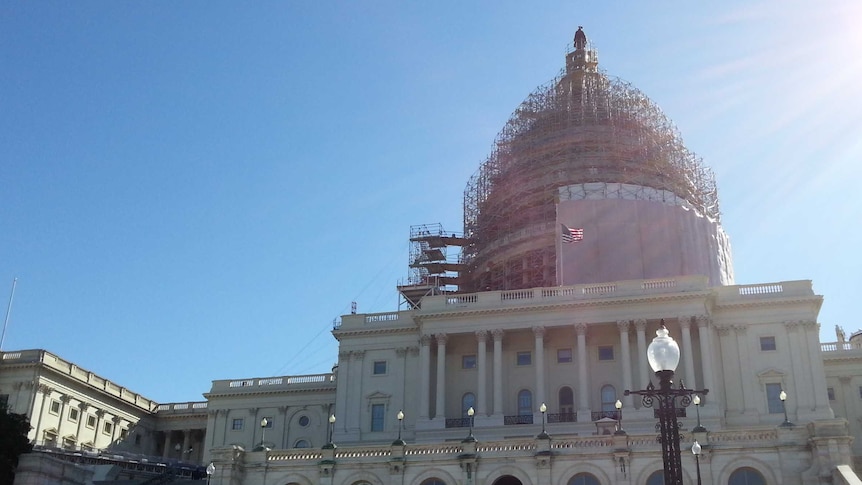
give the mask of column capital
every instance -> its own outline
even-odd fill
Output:
[[[59,398],[62,403],[67,404],[72,400],[72,397],[64,394],[63,396],[62,394]]]
[[[628,332],[630,327],[631,322],[628,320],[618,320],[617,322],[617,326],[621,334],[624,334]]]
[[[502,341],[504,335],[504,331],[501,329],[495,329],[491,331],[492,336],[494,341]]]
[[[706,327],[711,321],[710,317],[708,315],[702,314],[703,315],[698,315],[695,317],[698,327],[702,329]]]
[[[408,347],[401,347],[396,349],[396,356],[400,358],[402,358],[406,357],[408,351]]]
[[[849,385],[852,380],[852,376],[839,376],[839,380],[841,384],[846,385],[844,386]]]
[[[638,319],[634,320],[634,324],[637,331],[640,332],[645,332],[647,323],[646,319],[640,318],[642,319]]]
[[[13,389],[18,390],[19,390],[24,386],[25,382],[26,381],[18,381],[20,382],[15,382],[13,385]]]
[[[721,336],[725,336],[729,335],[731,330],[732,330],[732,326],[730,325],[714,325],[720,337]]]
[[[585,335],[586,335],[587,331],[587,324],[585,323],[576,323],[574,326],[577,334],[578,336]]]
[[[95,414],[98,418],[103,418],[105,415],[106,414],[104,410],[97,410],[96,409]]]
[[[253,416],[256,415],[259,409],[260,408],[252,407],[247,409],[249,415]]]
[[[535,338],[543,338],[546,330],[544,326],[535,326],[531,328]]]
[[[338,356],[340,361],[341,359],[346,360],[350,358],[351,352],[349,351],[339,351]]]
[[[221,410],[215,409],[209,409],[208,408],[207,413],[209,416],[216,416],[220,414],[221,414]]]
[[[783,323],[785,327],[788,332],[795,332],[799,327],[799,321],[785,321]]]
[[[119,425],[123,420],[124,419],[118,416],[114,416],[110,419],[113,423]]]
[[[290,406],[282,405],[284,406],[279,406],[278,409],[279,412],[284,415],[287,414],[287,413],[290,408]]]
[[[421,335],[419,340],[421,346],[429,346],[432,340],[432,339],[431,335],[426,334],[422,334],[424,335]]]
[[[736,325],[732,325],[734,331],[738,334],[743,335],[747,333],[748,326],[747,325],[739,324],[734,324]]]
[[[419,347],[415,346],[411,346],[407,348],[410,355],[413,356],[417,356],[419,353]]]
[[[435,339],[438,345],[446,345],[448,337],[447,334],[443,333],[438,333],[440,334],[435,334]]]
[[[676,317],[681,328],[682,329],[690,329],[691,325],[691,318],[693,318],[689,315],[680,315]]]
[[[352,351],[351,354],[352,360],[357,361],[361,361],[364,357],[365,351],[363,350],[359,350],[357,351]]]
[[[807,321],[800,321],[799,324],[802,328],[810,330],[815,330],[819,331],[820,325],[820,324],[815,321],[809,321],[811,320]]]
[[[475,332],[475,335],[477,339],[477,342],[487,342],[488,336],[488,332],[485,330],[480,330]]]
[[[43,394],[47,396],[51,394],[54,390],[53,388],[47,385],[43,384],[39,384],[38,387],[38,392]]]
[[[82,412],[83,412],[88,410],[90,406],[88,403],[80,402],[79,402],[77,406]]]

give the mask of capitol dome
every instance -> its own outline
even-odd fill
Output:
[[[579,27],[572,50],[566,54],[566,68],[554,79],[536,89],[515,111],[495,140],[495,148],[469,181],[464,193],[464,244],[461,255],[462,270],[458,281],[461,292],[513,289],[704,274],[714,286],[734,283],[729,241],[721,227],[718,196],[714,175],[701,159],[687,149],[675,127],[656,104],[632,85],[598,70],[598,54]]]

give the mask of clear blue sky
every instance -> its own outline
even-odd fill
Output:
[[[411,224],[442,222],[447,230],[461,231],[461,193],[512,111],[535,87],[557,75],[577,26],[581,24],[600,52],[600,67],[645,91],[675,121],[687,143],[718,175],[725,228],[731,238],[738,284],[810,279],[825,301],[821,314],[823,341],[834,341],[835,324],[851,332],[862,328],[854,304],[859,297],[862,202],[862,59],[862,4],[856,0],[813,2],[788,1],[656,2],[576,2],[464,1],[56,2],[10,0],[0,3],[0,303],[4,312],[13,277],[19,278],[4,350],[44,348],[159,402],[200,400],[214,379],[327,372],[338,356],[330,325],[357,300],[360,313],[397,310],[396,284],[407,275],[408,233]]]

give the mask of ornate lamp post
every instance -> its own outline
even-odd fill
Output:
[[[695,394],[692,399],[693,404],[696,406],[697,418],[697,427],[693,428],[692,432],[707,432],[706,428],[702,426],[699,413],[699,408],[701,401],[700,395]]]
[[[668,335],[668,331],[663,324],[646,350],[649,363],[659,380],[659,386],[657,390],[651,381],[646,389],[635,391],[625,390],[624,395],[634,394],[643,396],[642,401],[644,407],[653,407],[654,400],[658,400],[659,437],[662,447],[665,484],[670,485],[682,485],[682,474],[679,429],[677,414],[676,398],[680,398],[680,403],[682,407],[688,406],[692,400],[691,396],[696,393],[707,394],[709,390],[703,389],[698,391],[687,389],[681,383],[677,388],[673,387],[673,377],[680,358],[679,345]]]
[[[469,435],[461,442],[475,442],[476,440],[473,434],[473,421],[475,412],[472,406],[467,411],[468,418],[469,422]]]
[[[261,443],[260,447],[262,451],[267,450],[265,439],[266,428],[268,427],[269,423],[268,419],[265,417],[263,418],[262,418],[260,422],[260,426],[262,429],[262,436]]]
[[[403,446],[406,444],[402,439],[403,420],[405,416],[402,409],[398,411],[397,418],[399,425],[398,438],[391,444],[394,446]]]
[[[701,473],[699,463],[699,457],[703,448],[701,446],[696,439],[692,446],[691,450],[695,457],[696,461],[697,485],[701,485]]]
[[[546,433],[545,424],[546,423],[545,418],[545,414],[547,410],[546,404],[542,403],[539,409],[542,415],[542,429],[541,433],[536,437],[539,439],[550,439],[550,436]]]
[[[621,423],[622,419],[622,410],[623,404],[619,399],[615,401],[615,406],[617,413],[617,428],[614,434],[617,435],[624,435],[626,434],[622,427]]]
[[[211,476],[213,475],[215,471],[215,467],[214,463],[211,462],[206,468],[207,481],[207,485],[210,485]]]
[[[333,429],[336,419],[335,415],[331,414],[328,420],[328,444],[324,445],[323,449],[335,449],[336,445],[333,443],[332,438]]]
[[[779,398],[782,403],[782,406],[784,414],[784,422],[779,426],[784,427],[792,427],[795,425],[789,421],[786,408],[786,402],[787,396],[786,392],[782,389],[779,395]]]

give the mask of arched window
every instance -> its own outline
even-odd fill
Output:
[[[559,392],[559,411],[561,415],[561,421],[565,421],[567,422],[574,421],[573,417],[574,411],[574,403],[573,392],[570,387],[562,387]]]
[[[423,481],[422,481],[420,485],[446,485],[444,481],[438,478],[429,478]]]
[[[731,474],[727,485],[766,485],[766,482],[762,475],[755,469],[748,467],[744,467],[736,470]]]
[[[468,418],[468,411],[472,406],[475,412],[475,394],[467,392],[462,396],[461,409],[461,418]]]
[[[532,415],[534,411],[532,403],[532,393],[528,390],[521,390],[518,394],[518,416]]]
[[[310,448],[310,443],[306,440],[302,439],[295,441],[294,448]]]
[[[606,385],[601,388],[601,402],[602,400],[601,408],[602,412],[616,412],[615,403],[617,399],[616,395],[616,391],[613,385]]]
[[[650,475],[647,480],[646,485],[665,485],[663,470],[657,470]]]
[[[578,473],[573,477],[569,480],[568,485],[601,485],[597,478],[593,475],[588,473]]]

